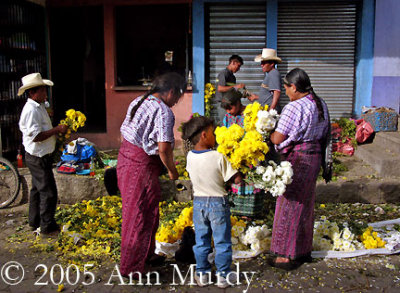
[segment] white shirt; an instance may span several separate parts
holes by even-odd
[[[193,186],[194,196],[201,196],[206,197],[215,196],[224,197],[227,193],[223,184],[239,171],[234,170],[227,158],[219,152],[212,150],[206,150],[204,151],[189,151],[187,158],[187,164],[186,168],[189,174]]]
[[[21,113],[19,124],[20,131],[22,132],[23,144],[25,148],[26,152],[34,156],[42,157],[53,152],[55,148],[56,141],[56,137],[54,135],[43,141],[39,142],[34,142],[35,137],[41,132],[49,130],[53,128],[50,118],[44,106],[44,104],[40,104],[33,100],[29,98],[28,99]]]

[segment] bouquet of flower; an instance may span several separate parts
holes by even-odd
[[[264,141],[262,135],[255,130],[245,132],[239,125],[234,124],[228,128],[224,127],[217,127],[215,132],[218,145],[217,151],[225,155],[228,159],[234,168],[245,174],[249,171],[251,165],[255,166],[256,165],[265,158],[265,154],[269,151],[268,145]]]
[[[265,159],[265,155],[269,152],[269,148],[262,134],[256,130],[257,114],[259,110],[267,110],[268,106],[263,107],[257,103],[247,105],[244,111],[244,128],[241,127],[235,124],[227,128],[225,126],[217,128],[215,132],[218,145],[217,151],[225,155],[231,163],[234,168],[240,170],[243,174],[247,174],[250,169],[250,166],[256,166]]]
[[[283,161],[278,165],[273,160],[268,161],[268,166],[265,167],[261,165],[251,169],[248,173],[245,181],[254,183],[254,187],[267,190],[275,197],[282,195],[286,190],[286,186],[292,182],[293,171],[291,163],[287,161]]]
[[[268,191],[274,196],[282,195],[286,189],[286,185],[292,183],[293,170],[291,164],[286,161],[282,162],[278,165],[272,160],[268,161],[268,165],[264,166],[264,160],[269,148],[266,142],[274,129],[279,118],[279,116],[275,110],[268,110],[268,106],[263,107],[256,102],[245,107],[244,114],[244,129],[237,125],[233,125],[229,128],[223,127],[219,127],[215,130],[217,143],[219,144],[217,151],[225,155],[234,167],[246,175],[246,182],[254,185],[255,188],[263,189]]]
[[[274,130],[279,117],[279,116],[276,110],[272,109],[268,111],[266,110],[259,110],[257,113],[257,118],[258,118],[255,124],[256,130],[261,134],[262,134],[265,139],[267,139],[273,130]]]
[[[67,125],[68,129],[65,135],[59,134],[59,139],[61,140],[69,139],[72,131],[76,132],[79,127],[83,127],[85,125],[86,117],[83,113],[79,111],[75,111],[74,109],[69,109],[66,113],[66,118],[60,121],[59,125]]]
[[[75,111],[74,109],[69,109],[66,113],[66,118],[61,120],[59,124],[60,125],[66,125],[68,128],[66,133],[64,134],[59,133],[58,138],[56,142],[56,148],[52,155],[54,161],[58,161],[59,160],[61,155],[64,148],[65,141],[70,138],[72,130],[74,132],[76,132],[79,127],[83,127],[85,125],[86,117],[83,113],[79,111]]]

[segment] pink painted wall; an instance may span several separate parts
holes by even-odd
[[[114,4],[107,2],[104,6],[104,32],[105,66],[105,81],[106,103],[106,117],[107,133],[77,133],[73,137],[84,137],[95,144],[102,150],[119,148],[120,142],[120,127],[126,115],[128,106],[133,99],[145,93],[144,91],[137,91],[115,90],[115,32]],[[192,92],[187,92],[179,103],[172,108],[176,119],[174,130],[177,148],[181,145],[181,134],[177,130],[181,123],[188,120],[192,113]]]

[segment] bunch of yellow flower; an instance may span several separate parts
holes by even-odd
[[[363,233],[360,237],[360,239],[367,250],[368,249],[381,248],[385,247],[386,242],[381,239],[378,235],[377,232],[373,231],[373,229],[370,225]]]
[[[167,223],[160,225],[156,235],[156,240],[160,242],[169,243],[173,243],[180,239],[182,235],[184,228],[188,226],[193,226],[192,215],[193,217],[193,206],[184,208],[175,222],[171,220]]]
[[[75,111],[74,109],[69,109],[66,113],[66,118],[60,121],[59,125],[67,125],[68,127],[67,133],[65,135],[65,139],[69,138],[72,131],[76,132],[79,127],[83,127],[85,125],[86,117],[83,113],[79,111]],[[62,137],[61,133],[60,136]]]
[[[212,107],[211,102],[211,101],[215,94],[216,90],[214,86],[210,83],[207,83],[205,86],[205,97],[204,95],[205,111],[204,116],[209,117],[210,117]]]
[[[228,128],[224,127],[219,127],[215,130],[216,138],[218,145],[217,151],[226,156],[234,168],[245,174],[249,171],[250,166],[256,166],[258,162],[264,160],[266,154],[269,150],[267,143],[265,143],[263,137],[255,128],[255,124],[257,120],[257,111],[263,109],[258,102],[247,106],[244,112],[245,117],[244,120],[244,129],[235,123]]]
[[[268,105],[262,106],[257,102],[254,102],[254,103],[247,105],[243,113],[244,115],[244,128],[246,132],[256,130],[256,126],[255,125],[257,121],[258,117],[257,116],[258,112],[263,110],[266,111],[268,110]]]

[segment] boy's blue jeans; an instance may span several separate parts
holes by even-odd
[[[196,243],[193,248],[196,260],[196,273],[206,273],[211,271],[211,264],[207,261],[208,254],[212,252],[211,245],[211,238],[213,235],[214,245],[216,250],[215,263],[217,269],[217,273],[224,277],[231,271],[230,267],[232,262],[231,226],[230,217],[230,207],[227,199],[223,197],[194,197],[193,204],[193,220],[195,228],[195,235]]]

